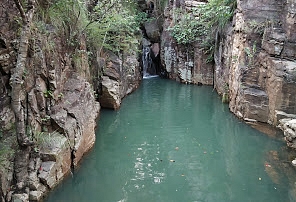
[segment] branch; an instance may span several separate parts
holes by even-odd
[[[27,18],[25,14],[25,12],[19,0],[14,0],[15,3],[19,11],[22,18],[23,22],[26,22]]]

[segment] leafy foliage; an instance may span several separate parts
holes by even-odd
[[[213,33],[219,29],[223,28],[228,21],[229,21],[233,14],[233,5],[235,7],[234,0],[209,0],[209,2],[204,4],[199,5],[198,7],[193,9],[191,13],[188,12],[184,14],[185,10],[177,10],[175,13],[176,18],[178,19],[173,27],[167,29],[172,32],[172,35],[176,40],[179,44],[187,44],[196,41],[204,41],[204,36],[213,36]],[[208,40],[211,40],[211,37],[208,37]]]
[[[105,48],[114,51],[121,51],[126,50],[138,43],[135,36],[139,33],[139,27],[141,23],[148,19],[147,13],[139,12],[137,8],[137,2],[130,0],[106,0],[98,1],[95,7],[90,11],[88,10],[86,5],[83,1],[75,0],[56,0],[47,7],[49,8],[44,8],[40,7],[38,10],[38,14],[39,18],[36,23],[36,27],[44,33],[46,33],[46,27],[52,26],[54,30],[58,35],[63,36],[67,46],[75,49],[79,48],[79,40],[82,35],[85,35],[89,45],[99,48]]]
[[[94,42],[100,41],[100,45],[112,51],[122,51],[127,49],[132,46],[137,45],[137,41],[135,36],[139,31],[140,24],[146,20],[147,20],[147,14],[137,11],[137,4],[133,1],[125,1],[121,3],[117,0],[102,1],[97,4],[91,17],[92,18],[87,28],[88,35],[90,40]]]
[[[215,44],[215,38],[214,38],[216,31],[223,28],[231,18],[236,7],[236,0],[209,0],[208,3],[202,4],[195,8],[190,13],[185,11],[181,9],[175,11],[175,18],[177,19],[174,25],[168,29],[177,42],[177,43],[185,45],[189,44],[193,42],[197,41],[201,42],[206,54],[208,54],[207,62],[213,61],[214,48]]]

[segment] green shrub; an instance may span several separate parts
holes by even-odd
[[[205,52],[211,55],[208,61],[211,61],[213,58],[215,35],[216,31],[223,28],[229,21],[233,15],[233,12],[236,6],[236,0],[209,0],[208,3],[202,4],[195,8],[190,12],[188,12],[183,9],[176,9],[174,14],[176,19],[174,25],[168,29],[171,33],[172,37],[174,37],[178,44],[182,44],[185,45],[197,41],[201,42]]]
[[[35,144],[35,151],[39,151],[40,149],[42,150],[46,149],[55,148],[63,146],[65,138],[65,137],[60,134],[57,132],[51,132],[53,133],[45,132],[39,132],[35,134],[34,135],[33,140]]]

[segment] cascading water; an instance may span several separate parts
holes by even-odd
[[[155,66],[152,59],[150,54],[151,50],[149,46],[144,46],[143,49],[142,57],[143,69],[143,78],[155,77],[156,75],[156,71]]]

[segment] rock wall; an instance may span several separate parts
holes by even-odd
[[[100,92],[99,99],[101,106],[106,108],[117,109],[120,107],[122,99],[127,95],[134,91],[139,85],[142,78],[141,74],[139,61],[136,51],[133,51],[129,54],[122,54],[119,56],[107,50],[104,58],[100,57],[100,69],[102,70],[101,83],[101,87]]]
[[[198,5],[191,2],[198,2],[196,1],[182,1],[177,0],[173,1],[169,1],[168,6],[165,8],[164,15],[165,18],[163,26],[163,31],[161,37],[161,52],[160,56],[162,65],[165,69],[169,78],[183,83],[204,84],[209,85],[213,85],[213,63],[207,63],[207,59],[208,55],[206,54],[198,43],[189,44],[186,46],[177,44],[173,37],[172,37],[167,29],[174,25],[175,18],[174,17],[174,13],[175,9],[182,7],[187,9],[188,11],[194,7]]]
[[[193,7],[204,1],[183,1],[175,0],[170,2],[164,13],[165,19],[161,44],[161,60],[170,78],[185,83],[196,83],[213,84],[218,93],[229,99],[229,107],[231,112],[248,122],[267,123],[273,126],[278,126],[282,119],[287,120],[295,119],[296,109],[296,64],[295,60],[296,54],[296,32],[295,1],[291,0],[270,1],[260,0],[249,0],[247,1],[237,0],[237,7],[232,20],[224,29],[217,32],[214,59],[215,65],[205,63],[205,56],[202,51],[198,48],[198,44],[192,44],[188,47],[178,45],[166,29],[174,24],[174,20],[173,10],[180,6],[184,7],[189,11]],[[288,146],[296,145],[295,139],[296,134],[287,136]],[[285,129],[290,134],[292,130]],[[193,55],[188,53],[193,50]],[[213,73],[211,73],[213,67]]]
[[[235,15],[233,19],[233,24],[228,26],[222,33],[218,33],[217,42],[219,46],[215,55],[215,80],[216,88],[219,92],[223,92],[223,84],[227,84],[230,101],[229,106],[231,111],[239,117],[247,121],[268,123],[274,126],[278,126],[281,119],[287,118],[294,119],[296,112],[296,99],[295,95],[296,83],[295,75],[296,71],[295,55],[296,51],[296,40],[294,32],[296,28],[295,7],[295,1],[272,1],[267,3],[264,1],[237,1],[238,5]]]
[[[257,1],[253,3],[248,2],[238,1],[238,8],[235,17],[232,40],[231,63],[229,73],[230,103],[230,110],[238,116],[245,119],[253,119],[262,122],[266,122],[276,126],[279,122],[279,119],[283,118],[284,114],[296,114],[296,99],[294,92],[296,87],[295,72],[296,63],[295,62],[296,43],[295,36],[289,34],[295,31],[295,26],[287,25],[287,21],[295,23],[295,19],[289,17],[294,11],[292,2],[280,1],[271,1],[267,5],[265,1]]]
[[[15,66],[17,58],[20,29],[20,14],[13,1],[6,0],[0,7],[0,132],[0,150],[4,152],[4,142],[11,152],[1,156],[0,177],[0,194],[1,201],[40,201],[48,191],[52,189],[68,174],[73,171],[83,156],[93,147],[95,140],[95,134],[96,120],[99,115],[100,107],[99,99],[102,106],[117,109],[120,105],[122,98],[137,88],[141,79],[138,59],[135,50],[118,56],[113,53],[101,54],[102,51],[86,45],[86,35],[82,35],[76,40],[78,49],[67,43],[65,36],[59,35],[52,25],[46,24],[42,33],[34,22],[31,28],[31,32],[25,70],[23,77],[23,95],[26,100],[22,103],[25,113],[26,133],[36,144],[26,149],[26,155],[22,153],[16,142],[16,137],[14,129],[15,120],[11,105],[11,87],[9,81]],[[2,160],[4,156],[7,160],[4,167]],[[92,49],[92,57],[87,56]],[[111,95],[116,98],[108,99]],[[29,163],[24,162],[28,157]],[[45,1],[45,8],[49,2]],[[16,181],[22,182],[16,185]]]

